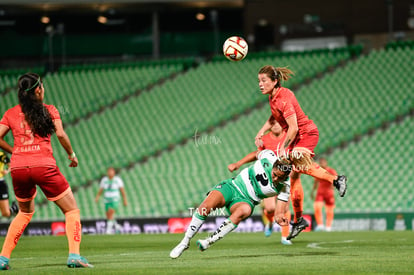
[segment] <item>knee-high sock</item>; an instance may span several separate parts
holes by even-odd
[[[221,224],[211,236],[206,239],[210,244],[212,244],[221,239],[226,235],[232,231],[236,228],[237,228],[237,225],[235,224],[228,218]]]
[[[19,211],[18,213],[11,223],[9,227],[7,235],[4,242],[2,250],[0,255],[6,257],[6,258],[10,258],[11,254],[17,243],[24,231],[26,227],[29,223],[34,213],[34,212],[30,213],[26,213]]]
[[[285,226],[281,226],[281,236],[286,238],[289,234],[289,225]],[[288,210],[285,214],[285,216],[288,220],[289,224],[290,223],[291,217],[291,212],[289,211]]]
[[[325,180],[332,183],[338,177],[336,176],[331,174],[326,170],[318,165],[317,163],[313,162],[309,169],[300,171],[303,173],[311,176],[317,179],[321,180]]]
[[[321,201],[315,201],[314,204],[314,213],[316,222],[318,226],[322,226],[323,224],[323,217],[322,212],[323,204],[325,204]]]
[[[274,221],[274,212],[268,212],[265,208],[264,210],[264,214],[266,217],[269,223],[273,223]]]
[[[332,225],[332,224],[334,217],[334,207],[336,206],[332,205],[330,205],[328,206],[327,204],[326,209],[326,227],[330,228]]]
[[[69,251],[70,254],[75,254],[79,255],[80,253],[81,231],[80,215],[80,211],[79,209],[75,209],[65,213],[65,223],[67,239],[68,239]]]
[[[192,219],[186,231],[183,241],[189,242],[194,236],[198,231],[204,223],[207,216],[203,216],[201,215],[197,212],[196,211],[193,215]]]
[[[290,180],[291,184],[291,195],[292,203],[294,214],[294,222],[296,223],[298,218],[302,217],[303,210],[304,192],[301,183],[300,177],[299,177],[295,179],[291,178]]]

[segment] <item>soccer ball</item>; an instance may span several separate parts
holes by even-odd
[[[248,45],[246,41],[241,37],[237,36],[233,36],[231,37],[230,37],[224,42],[223,47],[223,53],[226,58],[232,61],[239,61],[243,60],[246,56],[248,52]]]

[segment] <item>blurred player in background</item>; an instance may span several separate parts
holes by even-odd
[[[225,207],[231,216],[223,222],[211,236],[203,240],[197,240],[197,247],[202,251],[206,250],[213,244],[235,229],[241,221],[249,217],[253,212],[255,205],[259,204],[261,199],[268,197],[278,196],[278,203],[276,204],[275,217],[276,222],[282,226],[288,225],[288,219],[284,216],[288,208],[288,203],[290,188],[287,178],[291,170],[291,164],[286,160],[282,160],[278,159],[275,153],[269,150],[265,150],[259,153],[257,161],[249,167],[242,170],[236,178],[225,180],[216,185],[208,194],[206,198],[195,212],[182,240],[170,253],[171,258],[177,258],[190,246],[190,241],[202,226],[211,210],[219,208]]]
[[[271,122],[274,118],[279,123],[286,132],[286,137],[278,151],[284,156],[285,155],[293,162],[294,171],[307,174],[315,178],[328,181],[337,188],[341,197],[345,195],[347,187],[347,178],[343,176],[332,175],[313,161],[314,151],[319,139],[319,134],[318,129],[314,122],[307,117],[301,108],[293,92],[286,88],[282,87],[281,81],[290,79],[293,72],[286,68],[278,68],[268,65],[261,68],[258,73],[259,85],[262,94],[269,95],[269,101],[272,114],[259,131],[256,136],[255,140],[258,147],[262,146],[264,133],[271,128]],[[295,237],[305,228],[309,225],[307,221],[301,217],[293,224],[291,232],[287,239],[291,239]]]
[[[66,231],[69,247],[69,254],[66,266],[73,268],[78,267],[92,267],[84,257],[79,254],[81,238],[80,212],[68,182],[57,167],[51,144],[51,135],[55,132],[60,143],[67,153],[70,161],[69,167],[78,167],[78,160],[73,150],[69,139],[63,128],[58,110],[52,105],[43,104],[44,94],[43,84],[39,75],[32,73],[26,73],[18,79],[18,96],[19,104],[7,110],[0,122],[0,148],[12,154],[10,166],[14,191],[20,210],[10,225],[0,255],[0,270],[9,269],[9,261],[11,254],[24,230],[31,220],[35,210],[34,200],[37,193],[36,185],[40,187],[48,200],[55,202],[65,215]],[[10,146],[3,138],[11,129],[14,140],[14,147]]]
[[[8,186],[6,182],[5,177],[10,171],[8,167],[10,160],[4,152],[0,151],[0,207],[1,215],[4,217],[9,217],[14,216],[18,213],[19,209],[17,204],[14,200],[11,206],[9,206],[9,195]]]
[[[273,119],[271,122],[271,127],[269,132],[262,137],[262,146],[258,148],[259,152],[265,149],[271,150],[277,154],[281,143],[285,140],[286,133],[277,121]],[[303,208],[303,189],[300,180],[300,174],[295,173],[296,178],[290,178],[292,203],[294,211],[294,223],[302,216]],[[273,233],[274,214],[276,203],[276,199],[272,197],[263,199],[263,219],[265,223],[265,236],[268,237]],[[257,152],[253,151],[240,160],[235,163],[230,164],[228,167],[229,171],[232,172],[238,169],[243,165],[252,161],[256,160]],[[286,240],[289,234],[289,226],[281,226],[281,243],[285,245],[291,245],[292,243],[290,240]],[[287,210],[286,215],[290,222],[291,213]]]
[[[323,180],[319,180],[315,178],[313,187],[311,193],[311,198],[315,199],[314,206],[315,219],[317,224],[315,231],[321,231],[325,230],[327,231],[331,231],[332,224],[334,217],[335,199],[332,185],[330,182]],[[333,175],[337,175],[337,173],[332,167],[328,167],[328,163],[325,158],[321,158],[319,162],[321,167],[323,168]],[[324,226],[322,208],[325,203],[326,219],[326,227]],[[315,196],[315,190],[317,190],[316,195],[316,199]]]
[[[123,202],[124,206],[127,206],[127,199],[122,179],[118,176],[116,176],[116,170],[112,167],[107,168],[107,176],[103,177],[100,183],[100,187],[95,199],[95,202],[98,202],[100,197],[102,193],[104,193],[105,211],[106,211],[107,223],[106,234],[121,233],[121,226],[117,222],[114,217],[118,207],[120,199],[120,195],[122,194]]]

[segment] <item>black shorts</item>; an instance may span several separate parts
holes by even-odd
[[[5,181],[6,180],[0,180],[0,200],[5,200],[9,199],[8,185],[7,184]]]

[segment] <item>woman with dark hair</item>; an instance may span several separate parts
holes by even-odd
[[[67,266],[72,268],[79,267],[92,267],[85,258],[80,256],[79,252],[81,239],[81,233],[80,212],[70,187],[67,181],[60,171],[53,156],[53,152],[51,144],[51,135],[55,132],[60,143],[67,153],[70,161],[69,167],[78,167],[78,160],[73,150],[69,139],[63,128],[58,110],[52,105],[43,104],[44,94],[43,84],[39,75],[32,73],[26,73],[18,79],[18,94],[19,104],[7,110],[0,122],[0,148],[12,154],[10,166],[14,191],[20,210],[17,215],[11,223],[0,254],[0,269],[9,269],[9,261],[11,254],[24,230],[32,218],[35,209],[34,200],[36,193],[36,186],[40,187],[47,199],[56,203],[65,216],[66,230],[69,246],[69,253]],[[14,147],[10,146],[3,138],[11,129],[14,139]]]

